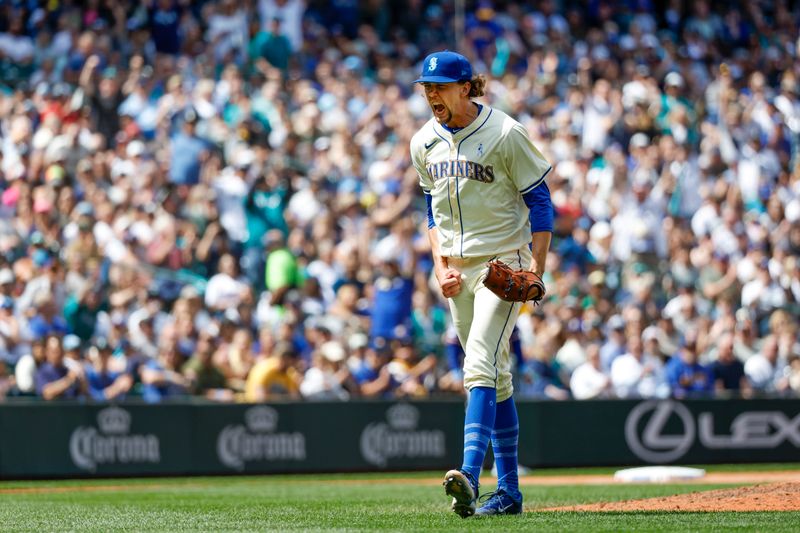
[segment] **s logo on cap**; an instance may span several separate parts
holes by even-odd
[[[431,53],[424,60],[421,66],[422,70],[420,78],[414,80],[414,83],[452,83],[471,80],[472,74],[472,70],[471,66],[466,58],[460,54],[446,50],[444,51]]]

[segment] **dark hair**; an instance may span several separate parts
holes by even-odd
[[[469,98],[474,98],[484,96],[485,92],[486,78],[482,75],[477,75],[469,81],[471,85],[470,90],[468,94]]]

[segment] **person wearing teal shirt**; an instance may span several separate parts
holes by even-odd
[[[288,65],[292,50],[291,45],[288,39],[281,31],[281,19],[275,17],[271,22],[269,31],[259,31],[253,35],[248,45],[248,52],[251,63],[251,68],[255,68],[255,64],[259,58],[264,58],[274,67],[279,69],[285,73],[288,69]]]
[[[292,49],[288,38],[281,32],[281,20],[275,17],[270,24],[270,29],[262,46],[261,54],[270,64],[284,72],[287,71]]]
[[[103,298],[101,292],[93,288],[88,288],[77,294],[73,294],[68,297],[65,303],[63,311],[63,315],[71,332],[78,336],[82,341],[86,341],[90,340],[94,333],[98,315],[100,312],[108,309],[107,301]]]
[[[278,177],[273,171],[265,176],[257,178],[245,199],[245,213],[247,221],[248,238],[245,243],[245,247],[263,247],[262,239],[267,232],[272,229],[279,229],[283,235],[288,235],[288,226],[283,215],[288,203],[290,192],[285,182],[280,181]]]
[[[288,228],[284,215],[290,194],[289,189],[285,183],[281,182],[276,174],[272,172],[256,180],[245,199],[244,207],[246,219],[248,235],[244,245],[244,253],[242,262],[243,270],[247,278],[259,289],[264,288],[262,275],[265,271],[265,244],[264,239],[270,230],[278,230],[282,236],[287,236]]]

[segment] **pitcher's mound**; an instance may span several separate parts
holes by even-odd
[[[609,502],[545,509],[546,510],[569,511],[621,512],[630,511],[670,511],[693,512],[713,511],[744,512],[767,511],[800,511],[800,483],[786,482],[715,490],[682,494],[672,496],[615,502]]]

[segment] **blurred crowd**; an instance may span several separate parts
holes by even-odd
[[[195,395],[221,401],[265,401],[284,398],[335,399],[462,394],[461,350],[432,276],[423,198],[407,151],[411,136],[431,115],[426,101],[412,83],[427,52],[447,48],[460,50],[488,80],[485,102],[519,119],[553,167],[548,177],[557,224],[545,278],[549,291],[543,306],[523,308],[512,339],[518,398],[548,398],[796,396],[800,393],[800,58],[800,7],[793,2],[607,1],[466,2],[463,32],[454,32],[455,4],[450,0],[369,2],[281,0],[101,0],[40,2],[20,0],[0,3],[0,396],[161,401]]]

